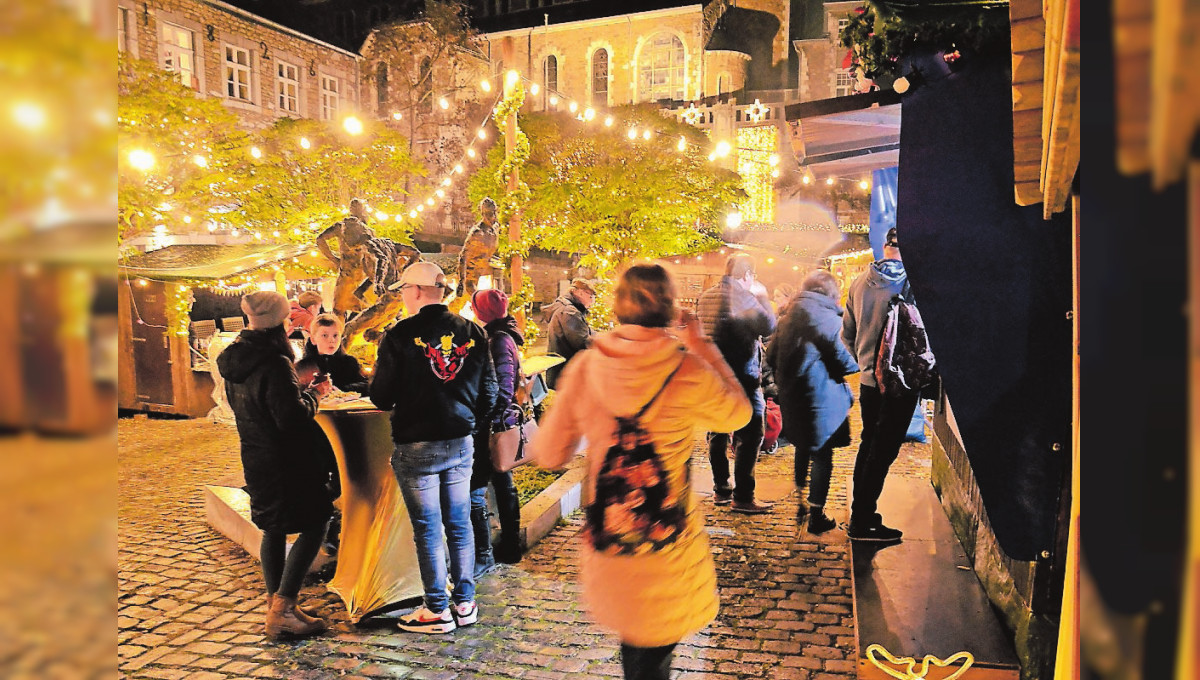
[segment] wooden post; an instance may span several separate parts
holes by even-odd
[[[511,159],[516,152],[517,138],[517,113],[514,109],[507,117],[505,124],[505,146],[506,158]],[[523,259],[519,253],[513,253],[510,270],[512,291],[511,295],[519,295],[523,282]],[[521,230],[521,211],[517,210],[509,217],[508,234],[510,243],[519,243]],[[524,88],[519,77],[512,78],[509,74],[516,74],[516,70],[511,70],[504,74],[504,90],[506,99],[515,88]],[[511,193],[517,188],[519,181],[519,170],[514,166],[508,180],[507,190]],[[511,311],[520,328],[524,329],[525,319],[523,307]],[[511,39],[506,39],[504,46],[506,55],[504,62],[511,63],[512,46]]]

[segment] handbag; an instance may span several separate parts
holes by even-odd
[[[529,454],[528,443],[538,428],[537,422],[522,408],[522,415],[518,425],[503,431],[491,434],[489,444],[492,466],[498,472],[504,473],[533,460]]]

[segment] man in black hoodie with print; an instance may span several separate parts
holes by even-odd
[[[396,447],[391,463],[412,521],[424,591],[424,606],[400,617],[399,628],[411,632],[444,633],[478,621],[474,577],[474,539],[470,518],[470,483],[473,459],[473,433],[489,424],[497,392],[497,381],[485,334],[478,325],[448,311],[442,300],[447,290],[444,273],[434,263],[419,261],[405,269],[397,285],[409,316],[388,330],[380,342],[374,378],[370,385],[370,398],[379,408],[392,411],[392,434]],[[444,526],[448,546],[453,594],[447,595],[446,547],[441,539]]]

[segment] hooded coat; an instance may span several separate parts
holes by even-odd
[[[581,571],[584,604],[599,624],[618,632],[623,643],[641,647],[656,647],[675,643],[710,624],[719,609],[716,576],[708,540],[690,488],[689,465],[697,430],[728,432],[742,428],[752,416],[752,407],[740,383],[715,346],[707,342],[696,352],[687,350],[665,329],[625,325],[596,336],[591,348],[579,353],[563,373],[559,385],[559,393],[530,445],[536,462],[545,468],[560,468],[572,459],[581,440],[587,441],[588,474],[584,499],[594,498],[595,478],[609,448],[615,443],[616,417],[628,417],[640,411],[662,387],[673,370],[679,370],[640,421],[651,438],[669,483],[686,500],[687,524],[679,539],[661,550],[637,555],[597,554],[585,541]]]
[[[890,302],[893,296],[902,292],[907,281],[906,273],[902,260],[885,259],[875,262],[850,284],[841,335],[844,342],[856,359],[862,373],[861,384],[876,387],[874,371],[880,341]]]
[[[301,390],[292,362],[292,352],[281,325],[265,330],[245,330],[218,356],[217,363],[236,422],[241,444],[241,456],[247,492],[250,496],[252,521],[262,530],[295,533],[318,527],[331,516],[333,494],[328,486],[330,469],[327,438],[313,436],[319,429],[313,419],[318,407],[318,397],[313,390]]]
[[[563,356],[566,360],[564,364],[550,368],[546,372],[547,385],[552,389],[557,389],[558,380],[565,365],[579,352],[587,347],[592,332],[586,317],[588,310],[571,292],[558,298],[543,310],[550,318],[547,334],[548,344],[548,352]]]
[[[836,300],[818,292],[804,291],[797,295],[788,315],[782,321],[767,349],[766,358],[773,371],[778,390],[786,437],[794,444],[815,451],[825,445],[846,419],[853,402],[852,393],[844,377],[859,370],[857,363],[840,338],[843,313]]]

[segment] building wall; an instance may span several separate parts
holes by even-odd
[[[704,20],[699,5],[623,15],[614,17],[485,34],[484,43],[494,64],[500,64],[501,69],[515,68],[544,88],[543,64],[549,54],[558,59],[558,91],[584,105],[615,106],[642,101],[637,92],[637,59],[654,35],[664,32],[678,37],[684,48],[684,100],[701,97],[705,60],[703,49]],[[598,48],[609,50],[608,101],[592,101],[592,57]],[[544,93],[534,98],[539,109],[545,106],[547,97]],[[507,50],[512,50],[508,60],[504,58]]]
[[[190,36],[194,60],[194,76],[189,84],[203,96],[217,97],[251,128],[268,126],[279,117],[321,118],[321,76],[337,79],[338,89],[337,102],[340,115],[359,110],[359,59],[354,55],[215,0],[117,0],[118,23],[125,42],[117,46],[130,54],[165,65],[169,48],[163,41],[164,32],[176,26]],[[249,101],[229,96],[225,72],[226,45],[242,50],[249,61]],[[277,73],[280,61],[295,66],[298,79],[298,112],[280,109],[277,92]]]

